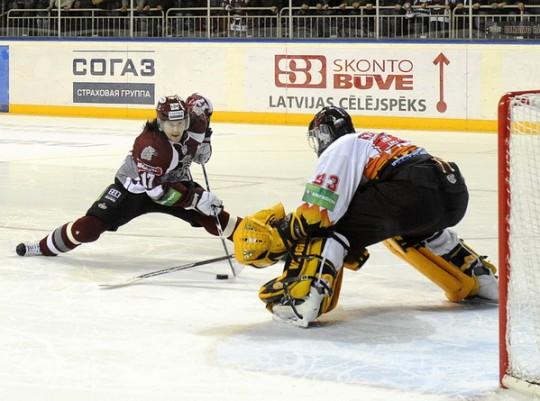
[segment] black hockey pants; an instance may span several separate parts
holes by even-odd
[[[367,183],[359,187],[346,213],[337,223],[335,227],[336,231],[345,235],[349,241],[352,249],[360,249],[392,237],[401,236],[412,241],[424,239],[445,228],[456,225],[464,216],[468,202],[468,191],[464,180],[457,166],[453,163],[447,163],[427,155],[423,155],[381,174],[381,178]]]

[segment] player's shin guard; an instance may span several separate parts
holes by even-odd
[[[39,247],[43,256],[56,256],[62,253],[68,252],[79,246],[81,243],[92,242],[98,239],[101,234],[106,230],[104,223],[96,217],[90,216],[84,216],[73,222],[67,223],[55,229],[39,242]]]
[[[323,239],[300,240],[294,249],[294,256],[288,258],[285,264],[283,274],[262,286],[259,292],[260,299],[267,304],[267,309],[273,313],[275,319],[305,328],[321,314],[331,311],[337,304],[339,297],[343,272],[341,267],[346,253],[345,245],[340,237]]]

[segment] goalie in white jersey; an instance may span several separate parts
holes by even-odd
[[[432,156],[424,149],[387,133],[355,132],[351,118],[345,110],[337,107],[326,107],[314,116],[309,126],[308,138],[319,158],[315,171],[305,189],[300,207],[286,216],[281,204],[246,217],[239,225],[234,235],[235,254],[239,262],[257,267],[266,267],[285,257],[284,273],[262,286],[259,295],[275,319],[306,327],[320,315],[333,309],[337,305],[344,267],[357,271],[368,258],[367,246],[383,241],[390,250],[408,262],[444,290],[448,299],[456,302],[476,296],[495,301],[499,298],[494,266],[475,252],[447,228],[456,225],[464,216],[468,202],[468,191],[464,180],[456,164]]]

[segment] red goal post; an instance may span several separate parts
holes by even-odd
[[[501,98],[498,108],[499,239],[499,330],[500,352],[500,381],[502,386],[540,395],[540,264],[535,255],[534,241],[540,241],[540,199],[536,201],[540,194],[540,148],[540,90],[509,92]]]

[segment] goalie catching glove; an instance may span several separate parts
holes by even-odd
[[[274,319],[302,327],[306,327],[323,313],[329,312],[336,306],[339,296],[343,273],[342,266],[346,253],[346,244],[343,237],[337,235],[329,238],[323,238],[305,239],[298,241],[292,252],[287,258],[282,275],[268,282],[261,287],[259,294],[260,299],[267,304],[267,309],[273,314]]]
[[[308,237],[317,229],[326,226],[322,222],[318,206],[309,207],[300,207],[296,212],[285,215],[284,206],[280,203],[268,209],[261,210],[253,215],[244,218],[235,231],[234,238],[235,253],[237,260],[241,263],[260,268],[269,266],[275,263],[288,251],[292,251],[298,241]]]
[[[285,217],[285,213],[283,205],[279,203],[268,209],[261,210],[253,215],[245,217],[240,223],[236,229],[233,236],[235,255],[238,262],[260,268],[266,267],[276,263],[286,253],[286,248],[277,230],[274,225]]]

